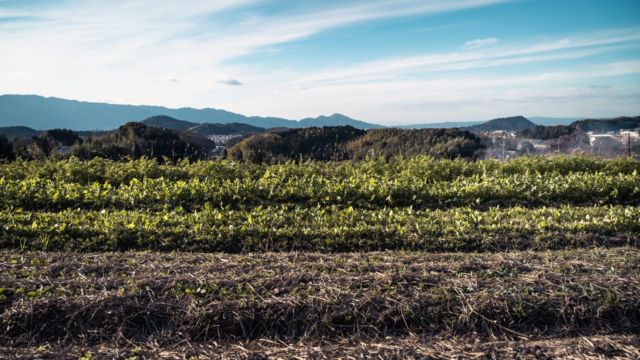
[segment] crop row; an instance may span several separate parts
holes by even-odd
[[[229,256],[224,255],[110,254],[101,255],[2,253],[0,284],[1,342],[12,346],[80,342],[88,346],[106,340],[127,343],[156,342],[161,343],[222,341],[284,336],[290,337],[363,335],[384,336],[388,332],[460,332],[487,331],[487,326],[497,334],[513,331],[529,336],[551,335],[582,328],[609,333],[621,332],[636,333],[640,330],[638,252],[630,249],[598,250],[593,251],[532,253],[455,255],[408,255],[396,253],[353,254],[348,256],[291,253]]]
[[[369,210],[333,207],[257,207],[246,210],[236,210],[216,208],[207,203],[203,210],[191,213],[182,211],[163,211],[159,212],[114,210],[91,211],[83,210],[68,210],[56,213],[33,212],[5,210],[0,213],[0,230],[4,235],[0,241],[0,247],[30,250],[110,251],[132,249],[210,251],[238,252],[242,251],[305,250],[326,252],[339,251],[397,249],[435,251],[488,251],[498,249],[553,249],[597,245],[640,245],[640,208],[623,206],[542,208],[528,209],[517,207],[479,211],[467,207],[424,211],[402,208]]]
[[[142,158],[136,161],[121,162],[97,158],[85,162],[74,158],[68,160],[18,161],[0,164],[0,178],[10,180],[46,179],[61,182],[74,183],[109,182],[113,185],[127,184],[134,179],[148,178],[153,179],[163,178],[171,181],[199,179],[212,179],[223,180],[246,179],[256,180],[263,177],[267,172],[275,174],[281,179],[297,178],[306,176],[327,177],[339,179],[347,179],[351,177],[370,176],[392,180],[417,177],[426,182],[451,181],[459,177],[488,176],[500,176],[556,173],[562,175],[578,172],[591,173],[601,173],[609,175],[640,173],[640,164],[632,159],[620,158],[606,161],[600,158],[561,156],[550,159],[528,155],[509,162],[500,162],[493,160],[470,162],[459,160],[436,160],[430,157],[418,156],[406,159],[397,159],[387,162],[379,158],[364,162],[341,164],[308,162],[303,164],[290,163],[278,165],[268,166],[228,161],[202,161],[191,164],[187,162],[180,162],[176,165],[161,165],[154,160]]]
[[[577,173],[564,176],[555,174],[543,175],[515,175],[506,177],[460,178],[450,182],[430,183],[418,178],[382,181],[373,177],[361,176],[342,180],[322,177],[307,177],[284,180],[273,174],[266,174],[261,179],[209,180],[172,181],[161,179],[132,180],[129,185],[92,184],[66,183],[43,180],[10,181],[0,178],[0,203],[3,208],[46,209],[58,210],[72,208],[102,209],[106,208],[133,209],[143,207],[154,210],[181,206],[188,209],[200,209],[208,202],[219,206],[246,204],[299,204],[307,206],[326,205],[341,205],[361,207],[405,206],[426,207],[453,205],[457,206],[494,200],[539,203],[558,202],[576,204],[591,202],[614,204],[624,203],[631,204],[640,200],[640,177],[633,175],[612,175]]]

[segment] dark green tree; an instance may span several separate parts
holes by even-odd
[[[31,136],[32,142],[35,148],[34,155],[37,157],[45,157],[49,155],[53,149],[54,145],[53,141],[49,137],[46,132],[38,136]]]
[[[13,150],[13,144],[7,138],[5,134],[1,133],[0,134],[0,159],[9,160],[14,160],[15,158],[15,154]]]
[[[46,133],[50,139],[58,142],[62,145],[67,146],[71,146],[77,143],[82,144],[82,138],[77,134],[79,133],[72,130],[62,129],[54,129],[46,131]]]

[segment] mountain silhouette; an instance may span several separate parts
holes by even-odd
[[[107,130],[114,129],[128,122],[141,120],[161,115],[193,123],[193,126],[204,123],[220,124],[235,123],[241,123],[263,128],[302,128],[311,126],[348,125],[363,129],[378,128],[382,126],[352,119],[344,115],[336,114],[328,117],[306,118],[301,121],[291,120],[274,117],[250,117],[223,110],[208,108],[203,109],[185,108],[174,109],[158,106],[136,105],[122,105],[71,100],[33,95],[0,95],[0,127],[19,126],[24,126],[36,129],[66,128],[76,130]]]

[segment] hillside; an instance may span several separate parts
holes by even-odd
[[[291,157],[303,156],[306,158],[311,157],[318,160],[327,160],[331,159],[346,160],[344,149],[345,144],[364,135],[366,131],[349,126],[326,126],[321,128],[315,127],[310,127],[302,129],[292,129],[275,133],[267,133],[253,136],[240,140],[231,147],[229,154],[234,158],[262,162],[268,160],[286,160]]]
[[[204,124],[200,124],[185,130],[205,136],[214,135],[246,134],[257,134],[262,133],[266,131],[266,129],[259,127],[252,126],[247,124],[238,123],[222,124],[211,124],[208,123]]]
[[[32,136],[38,136],[46,132],[48,130],[36,130],[29,127],[23,126],[12,126],[10,127],[4,127],[0,128],[0,133],[6,134],[7,138],[11,138],[16,135],[20,138],[29,138]],[[115,133],[117,129],[112,130],[95,130],[77,131],[78,135],[82,137],[101,136],[111,133]]]
[[[620,117],[612,119],[586,119],[572,123],[571,126],[578,130],[586,132],[593,131],[597,133],[602,132],[625,130],[634,129],[640,127],[640,115],[635,117]]]
[[[147,126],[163,127],[170,130],[174,130],[187,129],[195,126],[199,124],[191,122],[177,119],[164,115],[159,115],[157,116],[153,116],[141,121],[139,121]]]
[[[171,130],[184,130],[201,136],[218,135],[243,134],[255,134],[267,132],[267,129],[262,128],[240,123],[220,124],[197,124],[187,121],[175,119],[168,116],[161,115],[148,118],[139,122],[147,126],[152,127],[165,128]],[[32,136],[38,136],[48,130],[37,130],[24,126],[13,126],[0,128],[0,132],[6,135],[9,139],[16,135],[21,138],[29,138]],[[76,131],[81,137],[101,136],[117,132],[117,128],[110,130],[94,130]],[[272,128],[276,131],[290,130],[286,128]]]
[[[290,157],[320,160],[350,160],[361,161],[372,155],[388,158],[402,154],[407,156],[422,155],[430,155],[437,158],[472,158],[484,145],[479,137],[467,130],[453,129],[424,129],[406,130],[394,128],[374,129],[365,131],[349,126],[331,127],[298,129],[237,138],[227,144],[230,148],[229,153],[232,158],[263,162],[287,161]]]
[[[7,138],[11,138],[16,135],[21,138],[27,138],[33,136],[37,136],[44,132],[42,131],[33,129],[29,127],[23,126],[11,126],[7,127],[0,127],[0,133],[5,134]]]
[[[517,132],[516,136],[521,138],[545,140],[563,137],[567,138],[580,136],[587,132],[593,131],[595,133],[604,133],[609,131],[630,130],[640,127],[640,116],[634,117],[620,117],[612,119],[587,119],[573,122],[569,125],[545,126],[538,125],[533,128],[525,129]]]
[[[537,125],[522,116],[516,116],[514,117],[501,118],[488,121],[482,124],[480,124],[462,128],[463,129],[471,131],[496,131],[500,130],[511,131],[520,131],[528,128],[532,128]]]
[[[379,125],[365,123],[361,121],[355,120],[341,114],[335,114],[328,116],[319,116],[316,118],[306,118],[299,121],[297,127],[302,128],[310,127],[335,126],[350,126],[362,129],[383,128]]]
[[[483,147],[480,138],[471,132],[454,128],[450,129],[422,129],[406,130],[393,128],[371,130],[361,137],[347,144],[346,149],[350,159],[363,160],[370,155],[389,157],[402,154],[406,156],[423,155],[430,155],[438,158],[473,157],[476,151]]]
[[[472,126],[487,123],[486,121],[461,121],[457,122],[450,122],[428,123],[395,126],[399,128],[410,129],[439,128],[462,128],[467,129]],[[551,126],[558,125],[568,125],[575,121],[585,119],[583,118],[562,118],[540,117],[527,117],[526,119],[537,125]]]
[[[241,123],[264,128],[276,127],[299,128],[312,126],[349,125],[363,129],[378,128],[382,126],[356,120],[337,114],[328,117],[306,118],[302,121],[290,120],[274,117],[249,117],[223,110],[208,108],[201,109],[187,108],[171,109],[159,106],[135,105],[122,105],[79,101],[33,95],[0,95],[0,126],[25,126],[37,129],[44,129],[54,127],[73,129],[77,131],[98,129],[103,130],[114,129],[126,123],[156,116],[160,114],[177,119],[193,123],[190,127],[203,123]]]
[[[568,125],[574,122],[580,120],[585,119],[585,117],[573,118],[563,118],[543,117],[528,117],[526,118],[537,125],[547,126]]]

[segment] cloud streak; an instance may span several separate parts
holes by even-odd
[[[463,46],[463,48],[470,49],[475,49],[477,48],[491,46],[496,44],[500,41],[499,40],[495,38],[488,38],[484,39],[477,39],[470,41],[466,42]]]
[[[574,40],[564,39],[550,42],[546,41],[525,46],[518,45],[506,46],[490,49],[482,49],[461,53],[436,54],[389,60],[368,62],[343,70],[321,73],[296,79],[297,82],[312,82],[332,80],[346,80],[366,75],[392,73],[406,71],[423,72],[450,70],[462,70],[480,67],[496,66],[557,59],[564,59],[582,57],[613,50],[605,46],[632,41],[636,41],[628,47],[639,47],[640,33],[638,28],[620,30],[616,32],[606,32],[604,37],[602,33],[584,34]],[[566,52],[578,48],[586,48],[581,51]],[[530,54],[550,53],[546,55],[530,56]],[[560,53],[553,54],[558,51],[565,51]]]

